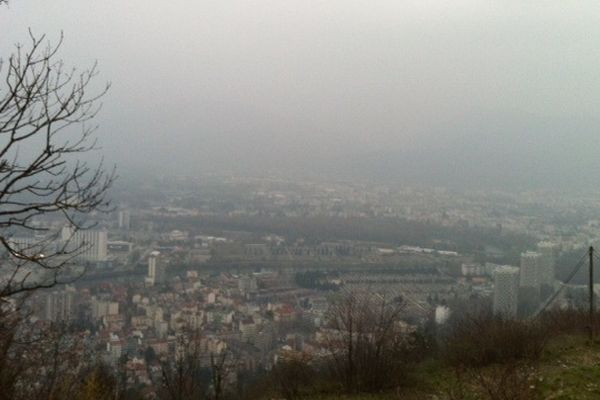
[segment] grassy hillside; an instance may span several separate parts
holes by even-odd
[[[600,343],[596,342],[590,346],[588,339],[582,336],[563,336],[552,341],[544,355],[538,374],[538,386],[543,399],[550,399],[575,400],[600,399]]]
[[[563,335],[552,339],[546,347],[541,359],[537,365],[527,367],[527,392],[508,398],[521,399],[589,400],[600,399],[600,341],[591,345],[585,335]],[[440,400],[469,399],[493,399],[490,395],[471,379],[464,386],[464,392],[460,393],[455,389],[460,386],[454,369],[443,365],[438,361],[429,360],[419,364],[412,373],[406,387],[398,391],[378,394],[360,395],[323,395],[310,398],[322,400],[399,400],[436,399]],[[499,371],[505,371],[500,367],[485,367],[476,372],[482,376],[495,375],[499,379]]]

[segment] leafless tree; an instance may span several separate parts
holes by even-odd
[[[236,366],[231,352],[227,350],[222,351],[217,353],[213,352],[210,353],[210,371],[211,387],[214,400],[223,400],[226,395],[226,386],[231,377],[235,372],[235,368]]]
[[[85,216],[95,211],[106,211],[111,208],[105,194],[115,178],[114,169],[107,171],[100,160],[96,165],[83,161],[83,155],[96,149],[94,134],[96,126],[91,123],[101,107],[99,100],[108,90],[108,85],[93,90],[97,69],[95,64],[87,70],[68,69],[57,55],[63,41],[62,34],[57,45],[51,46],[44,35],[36,36],[30,30],[28,46],[16,45],[15,51],[6,59],[0,59],[0,75],[3,79],[0,84],[0,244],[7,254],[0,284],[0,299],[23,292],[52,286],[58,283],[61,272],[87,245],[56,241],[60,232],[51,232],[43,225],[38,223],[40,218],[59,218],[76,230],[89,228],[85,221]],[[11,238],[24,232],[37,239],[22,244]]]
[[[56,45],[51,45],[44,35],[35,35],[30,31],[27,45],[17,44],[13,53],[6,57],[0,56],[0,399],[38,398],[43,399],[65,398],[79,382],[81,343],[76,335],[69,334],[64,326],[35,322],[28,311],[26,304],[29,294],[38,289],[51,287],[64,281],[66,268],[90,245],[86,243],[72,243],[68,240],[57,240],[61,233],[46,227],[68,224],[73,231],[89,228],[86,217],[90,212],[111,210],[106,194],[115,178],[114,169],[106,171],[101,160],[95,163],[85,161],[86,153],[96,150],[95,127],[91,122],[100,110],[99,99],[108,91],[108,84],[95,87],[96,65],[82,71],[67,68],[58,56],[63,40],[62,33]],[[0,0],[0,5],[8,4],[8,0]]]
[[[179,335],[176,344],[175,354],[160,360],[160,380],[157,385],[159,398],[174,400],[203,399],[207,390],[206,383],[202,381],[201,377],[202,363],[201,352],[199,342],[195,340],[191,340],[183,335]]]
[[[161,359],[160,364],[161,378],[157,385],[160,398],[175,400],[208,399],[221,400],[225,399],[225,388],[235,369],[234,359],[226,348],[219,351],[212,351],[203,345],[201,336],[198,332],[190,331],[178,336],[175,352],[172,356]]]
[[[332,302],[328,314],[329,333],[326,337],[326,345],[330,354],[332,371],[347,391],[367,391],[378,390],[397,385],[406,371],[407,358],[406,353],[411,346],[410,335],[402,327],[401,316],[405,304],[398,298],[389,300],[384,297],[368,291],[351,291]]]

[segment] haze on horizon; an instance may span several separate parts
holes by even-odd
[[[600,118],[600,3],[593,1],[562,2],[472,1],[296,1],[123,1],[12,0],[0,14],[0,53],[5,59],[16,42],[26,43],[28,27],[56,42],[62,30],[66,38],[61,54],[68,66],[87,67],[97,59],[101,73],[97,83],[112,82],[111,92],[105,97],[98,135],[107,161],[118,163],[120,176],[130,171],[193,173],[223,170],[258,174],[277,171],[297,176],[325,176],[470,186],[578,187],[600,183]]]

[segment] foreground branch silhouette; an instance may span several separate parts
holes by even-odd
[[[97,69],[95,64],[87,70],[67,69],[58,55],[63,39],[62,34],[57,45],[48,45],[45,35],[36,36],[30,30],[28,46],[16,45],[15,52],[6,59],[0,59],[0,193],[0,246],[6,253],[0,283],[0,299],[20,293],[53,286],[60,282],[61,271],[86,247],[85,243],[72,244],[69,240],[57,241],[60,232],[53,232],[38,222],[40,218],[58,219],[78,230],[89,228],[84,217],[95,211],[107,211],[111,208],[105,194],[115,179],[115,170],[106,171],[101,160],[96,166],[82,160],[83,155],[96,149],[96,142],[93,136],[96,126],[90,123],[101,108],[99,100],[109,88],[108,84],[99,88],[93,88]],[[12,239],[25,233],[36,238],[23,243]]]

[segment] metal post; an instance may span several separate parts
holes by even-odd
[[[594,291],[593,268],[593,255],[594,249],[592,245],[589,248],[589,313],[590,335],[590,340],[594,340]]]

